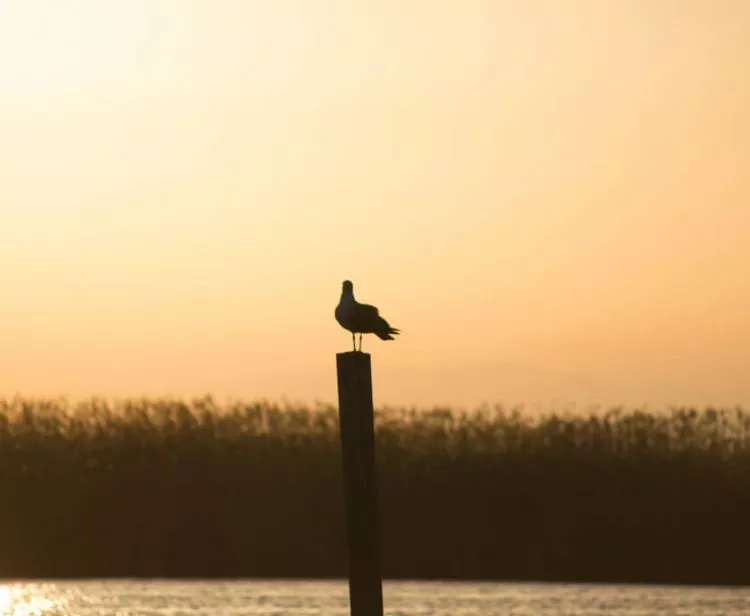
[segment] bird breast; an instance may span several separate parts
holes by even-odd
[[[335,317],[339,324],[346,329],[352,329],[353,311],[354,306],[350,303],[342,300],[335,309]]]

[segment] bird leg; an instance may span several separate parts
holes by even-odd
[[[362,338],[363,334],[361,333],[360,332],[359,345],[359,351],[362,352]]]
[[[353,350],[356,351],[356,342],[355,333],[353,332],[352,331],[353,348],[354,346]]]

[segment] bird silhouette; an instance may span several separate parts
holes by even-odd
[[[354,351],[357,351],[355,334],[359,333],[359,351],[362,351],[362,335],[366,333],[373,333],[383,340],[394,340],[393,336],[400,333],[399,329],[392,328],[386,320],[380,316],[378,309],[372,305],[362,304],[356,301],[353,291],[353,283],[346,279],[343,283],[340,300],[335,310],[335,318],[342,327],[352,333]]]

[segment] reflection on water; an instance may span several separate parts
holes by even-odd
[[[38,616],[50,614],[67,614],[64,605],[64,594],[59,591],[55,584],[38,584],[25,583],[21,584],[5,584],[0,587],[0,616]]]
[[[49,616],[60,615],[83,616],[192,616],[245,615],[284,616],[317,614],[348,615],[348,591],[346,582],[232,581],[189,582],[112,580],[108,581],[53,582],[10,582],[0,585],[0,616]],[[639,616],[643,615],[738,616],[750,613],[750,589],[739,589],[533,584],[385,582],[384,587],[386,614],[392,616],[494,616],[498,614],[512,614],[516,616]]]

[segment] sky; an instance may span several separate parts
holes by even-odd
[[[363,348],[372,354],[375,405],[480,405],[750,405],[750,3],[740,0],[569,0],[370,0],[133,0],[117,3],[92,0],[0,0],[0,396],[198,396],[336,402],[335,353],[351,350],[351,336],[333,320],[343,279],[351,279],[358,301],[375,304],[402,336],[390,343],[366,335]]]

